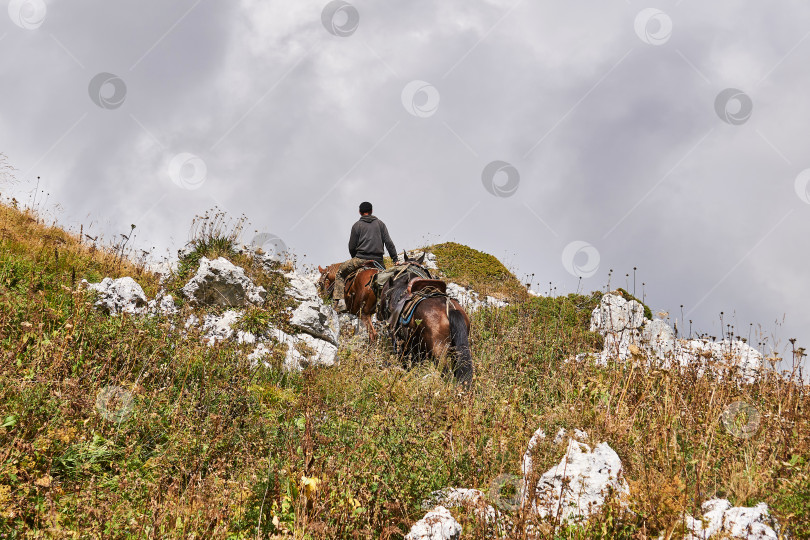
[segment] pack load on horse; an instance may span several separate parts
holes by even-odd
[[[405,252],[403,264],[378,273],[374,279],[373,287],[378,298],[377,319],[386,321],[395,354],[401,346],[402,353],[421,359],[432,356],[435,361],[450,355],[453,359],[453,373],[456,380],[466,386],[471,383],[473,375],[473,365],[469,342],[470,319],[457,301],[447,295],[445,281],[433,278],[428,269],[422,266],[424,254],[416,261],[409,259]]]
[[[379,271],[384,270],[384,266],[375,260],[368,260],[362,266],[354,270],[346,277],[344,291],[344,300],[346,304],[348,313],[358,316],[368,332],[369,340],[375,341],[377,333],[370,318],[375,314],[377,307],[377,296],[370,285]],[[318,269],[321,274],[318,283],[319,292],[329,297],[333,296],[337,272],[342,263],[336,263],[324,268],[319,266]]]

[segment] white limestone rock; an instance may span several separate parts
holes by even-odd
[[[141,314],[145,313],[148,307],[147,299],[141,286],[129,276],[115,279],[106,276],[100,283],[89,283],[85,280],[81,281],[90,290],[99,292],[95,305],[109,315],[117,315],[121,313]]]
[[[200,261],[200,265],[195,275],[183,288],[183,294],[193,303],[207,306],[214,305],[229,307],[242,307],[250,303],[262,305],[267,294],[264,288],[256,285],[246,276],[244,270],[222,257],[213,260],[203,257]]]
[[[523,457],[522,464],[523,481],[521,487],[521,501],[527,500],[527,496],[531,488],[530,481],[530,476],[534,470],[533,455],[540,441],[544,440],[548,437],[542,428],[538,428],[530,439]],[[567,430],[561,427],[557,432],[552,442],[556,445],[561,444],[566,441]],[[574,429],[574,439],[584,441],[588,439],[587,433],[578,429]]]
[[[337,312],[329,305],[325,304],[318,294],[316,282],[301,274],[291,272],[284,275],[290,282],[284,292],[300,303],[292,312],[290,324],[306,333],[337,346],[340,330],[340,323]]]
[[[693,339],[689,340],[676,340],[674,355],[675,362],[682,366],[697,365],[701,367],[701,372],[708,368],[728,367],[738,369],[741,378],[749,382],[753,382],[764,365],[763,355],[759,351],[740,340],[730,340],[726,339],[716,342],[705,339]]]
[[[320,301],[303,301],[293,310],[290,322],[291,325],[312,336],[329,342],[337,346],[339,336],[340,326],[338,315],[333,308],[324,304]]]
[[[184,324],[184,330],[188,330],[192,327],[196,326],[199,322],[199,318],[195,315],[194,314],[190,314],[188,318],[186,320]]]
[[[530,477],[534,469],[533,456],[536,448],[540,441],[546,439],[546,433],[542,428],[538,428],[530,439],[523,457],[522,464],[522,468],[523,480],[521,484],[520,495],[520,500],[524,501],[528,500],[528,495],[531,489]]]
[[[241,343],[256,345],[248,357],[254,367],[276,346],[283,347],[285,358],[282,367],[285,371],[300,371],[306,368],[332,366],[337,362],[337,347],[333,344],[305,333],[291,335],[273,327],[268,327],[266,331],[257,335],[234,328],[244,313],[237,310],[229,310],[221,315],[209,314],[205,315],[201,324],[201,332],[206,343],[211,346],[220,341],[231,340]],[[185,323],[185,330],[200,324],[200,320],[192,314]]]
[[[438,506],[429,512],[420,520],[413,525],[409,533],[405,536],[405,540],[458,540],[461,535],[462,529],[459,523],[455,520],[447,509],[442,506]]]
[[[339,322],[341,328],[348,327],[353,325],[357,325],[359,321],[359,317],[350,313],[346,312],[338,314]]]
[[[570,439],[567,451],[561,462],[544,473],[534,487],[534,497],[529,489],[524,495],[524,505],[531,503],[531,510],[542,517],[555,516],[564,522],[587,518],[600,510],[609,495],[614,492],[620,496],[629,496],[629,487],[623,477],[621,460],[605,441],[593,449],[587,444]],[[528,484],[532,473],[531,462],[527,463],[524,455],[524,482]]]
[[[703,503],[701,509],[703,513],[702,519],[696,519],[690,516],[686,517],[686,540],[707,540],[711,538],[741,538],[755,540],[778,540],[778,525],[774,518],[769,514],[767,504],[761,503],[753,507],[732,507],[730,502],[725,499],[713,499]]]
[[[337,361],[337,347],[329,342],[304,333],[290,335],[278,329],[272,328],[269,333],[269,337],[286,348],[285,358],[283,368],[287,371],[300,371],[309,367],[326,367],[334,365]]]
[[[178,310],[174,303],[173,295],[165,294],[161,291],[156,298],[148,302],[148,312],[155,315],[170,316],[176,314]]]
[[[159,276],[159,283],[162,284],[177,272],[178,264],[178,260],[171,261],[164,257],[161,261],[148,264],[149,271],[153,272]]]
[[[289,281],[284,293],[299,301],[304,301],[313,300],[319,297],[317,287],[317,280],[309,276],[294,272],[288,272],[283,275]]]
[[[227,340],[234,336],[234,331],[233,327],[242,316],[242,312],[234,310],[229,310],[221,315],[209,314],[205,315],[202,325],[202,331],[209,347],[218,341]]]
[[[189,242],[178,250],[177,254],[179,261],[186,257],[192,254],[197,249],[193,243]]]
[[[562,444],[566,439],[566,435],[573,439],[582,442],[588,441],[588,435],[585,431],[575,428],[573,435],[569,435],[569,432],[565,428],[561,427],[556,434],[553,443],[556,444]]]
[[[447,284],[447,292],[449,296],[457,300],[467,312],[473,312],[483,308],[500,308],[509,305],[509,303],[491,296],[484,296],[482,299],[477,292],[469,288],[451,282]]]
[[[598,307],[593,310],[591,317],[591,331],[598,332],[602,334],[621,332],[640,329],[646,321],[642,304],[634,300],[627,300],[619,292],[612,292],[603,296]]]
[[[657,318],[644,325],[642,332],[642,341],[651,356],[655,357],[661,360],[665,360],[671,357],[675,350],[676,340],[675,330],[664,320]]]
[[[592,312],[590,329],[601,334],[604,338],[603,350],[594,358],[597,363],[604,365],[611,361],[625,361],[636,355],[644,358],[649,362],[656,361],[664,368],[698,366],[702,374],[707,368],[716,371],[723,367],[736,368],[743,379],[752,382],[764,365],[763,355],[758,351],[740,340],[725,340],[714,342],[704,339],[677,339],[674,330],[665,320],[658,318],[651,321],[643,317],[643,306],[635,300],[628,301],[618,293],[613,292],[603,296],[599,306]],[[578,355],[577,359],[582,361],[590,355]]]
[[[641,329],[648,320],[644,318],[644,308],[638,301],[625,299],[619,292],[605,294],[602,298],[599,306],[594,309],[591,316],[590,331],[600,333],[604,338],[603,351],[600,357],[600,363],[606,363],[608,359],[616,359],[624,361],[632,356],[629,349],[630,345],[641,342]]]
[[[247,357],[251,362],[251,366],[255,369],[261,363],[265,367],[270,367],[270,364],[262,359],[273,351],[268,347],[266,343],[260,342],[255,348]]]

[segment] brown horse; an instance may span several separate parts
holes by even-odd
[[[381,292],[382,300],[377,317],[388,319],[393,347],[396,354],[398,342],[402,342],[402,352],[420,360],[432,355],[434,362],[447,356],[453,356],[453,373],[456,380],[466,386],[471,384],[473,376],[473,365],[469,342],[470,320],[460,303],[446,295],[444,282],[432,279],[428,269],[421,266],[424,256],[415,262],[405,255],[406,266],[400,274],[393,276],[383,287]],[[418,303],[413,310],[408,309],[409,298],[418,298]]]
[[[380,271],[373,267],[365,267],[358,270],[354,277],[346,281],[344,293],[345,302],[349,313],[359,316],[361,321],[367,329],[370,341],[375,341],[377,334],[370,317],[376,313],[377,297],[370,285],[373,277]],[[321,274],[318,284],[320,294],[327,293],[331,296],[340,262],[323,268],[319,265],[318,269]]]

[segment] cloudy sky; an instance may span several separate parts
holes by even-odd
[[[754,344],[765,337],[782,352],[791,336],[810,345],[808,232],[810,221],[809,101],[810,7],[806,2],[593,0],[589,2],[516,0],[375,2],[163,0],[6,0],[8,16],[0,16],[0,71],[2,75],[0,150],[16,169],[16,181],[1,185],[4,195],[35,202],[43,212],[75,230],[82,224],[110,239],[137,224],[134,244],[159,256],[174,251],[187,241],[192,217],[216,206],[252,222],[244,240],[259,232],[278,237],[307,263],[328,263],[347,258],[346,242],[360,201],[371,200],[400,250],[451,239],[499,256],[521,277],[534,274],[535,289],[556,294],[607,287],[628,286],[635,291],[684,330],[720,336],[720,316]]]

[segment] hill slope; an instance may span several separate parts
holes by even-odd
[[[435,254],[437,264],[443,275],[449,279],[460,284],[471,288],[484,295],[491,295],[502,299],[517,300],[524,300],[528,298],[526,288],[496,257],[455,242],[447,242],[427,247],[424,251]]]
[[[745,506],[764,500],[795,537],[810,536],[810,399],[805,388],[769,375],[753,384],[717,380],[690,370],[650,370],[634,364],[596,365],[569,361],[575,353],[598,350],[601,337],[588,331],[590,313],[599,302],[600,294],[530,299],[499,310],[481,310],[472,317],[472,338],[476,375],[474,390],[465,394],[429,362],[405,371],[383,341],[371,347],[344,334],[337,367],[284,373],[277,364],[255,366],[246,358],[251,347],[228,340],[209,348],[193,330],[183,331],[189,305],[172,318],[103,315],[92,306],[92,296],[77,286],[81,278],[132,275],[153,296],[160,281],[137,265],[9,207],[0,207],[0,426],[0,534],[235,538],[294,534],[299,538],[400,538],[423,513],[422,502],[432,491],[451,486],[478,488],[486,492],[502,474],[518,475],[528,439],[539,426],[551,434],[561,427],[585,429],[593,442],[608,441],[620,456],[631,487],[628,509],[609,505],[599,521],[558,530],[558,538],[638,537],[678,531],[685,512],[697,516],[702,501],[719,495]],[[445,272],[466,279],[458,260],[481,261],[485,270],[469,277],[471,284],[496,283],[500,271],[488,257],[458,253],[456,244],[432,248]],[[737,439],[721,425],[721,412],[740,399],[757,405],[761,427],[752,438]],[[489,538],[495,533],[471,511],[453,510],[468,538]],[[543,469],[559,462],[560,450],[549,440],[538,444],[533,459]],[[518,512],[513,516],[516,531],[532,520],[540,533],[550,535],[552,523]],[[270,315],[279,316],[280,303],[256,308]],[[249,264],[220,246],[236,263]]]

